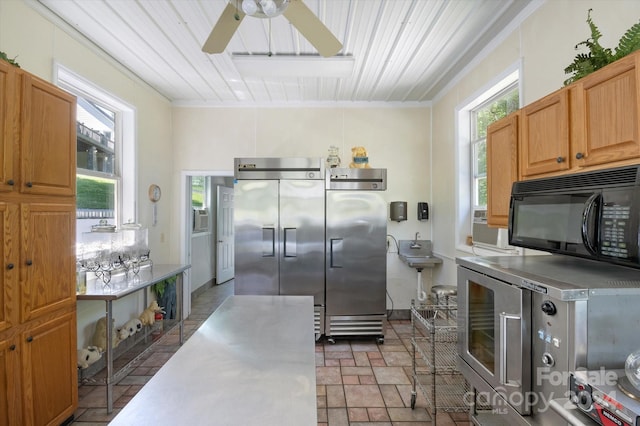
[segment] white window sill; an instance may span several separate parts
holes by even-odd
[[[492,249],[484,247],[465,245],[461,244],[456,246],[457,251],[462,252],[468,253],[474,256],[509,256],[522,255],[522,249],[515,247],[511,249],[500,249],[498,248]]]

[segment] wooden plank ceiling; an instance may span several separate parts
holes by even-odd
[[[223,53],[210,55],[202,52],[201,47],[226,6],[228,0],[38,0],[36,7],[55,19],[63,20],[174,103],[180,105],[272,105],[293,103],[370,102],[391,102],[410,103],[429,102],[497,35],[521,14],[529,11],[536,0],[303,0],[344,46],[338,56],[352,56],[356,63],[349,77],[241,77],[232,60],[232,54],[259,55],[317,55],[315,49],[283,15],[268,20],[246,16]]]

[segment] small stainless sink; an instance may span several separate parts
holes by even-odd
[[[443,260],[433,255],[432,250],[432,244],[430,240],[399,240],[399,256],[402,261],[410,267],[420,270],[428,267],[432,267],[436,264],[442,263]]]

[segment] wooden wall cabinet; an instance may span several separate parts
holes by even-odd
[[[509,207],[512,183],[518,180],[518,132],[519,112],[515,112],[491,124],[487,129],[487,143],[486,150],[487,172],[487,225],[495,227],[508,227]]]
[[[29,194],[75,196],[76,148],[75,142],[76,128],[75,114],[76,100],[74,96],[28,73],[0,60],[0,155],[0,192],[18,192]],[[73,138],[74,143],[65,143]]]
[[[75,115],[76,101],[74,96],[22,70],[0,61],[0,221],[1,228],[0,255],[2,269],[0,276],[0,424],[14,425],[58,425],[73,415],[77,405],[77,329],[75,307],[75,164],[76,152]]]
[[[42,317],[64,307],[76,304],[75,256],[59,255],[67,247],[75,248],[75,218],[76,212],[75,203],[50,202],[48,203],[22,203],[21,208],[21,268],[20,304],[21,308],[20,316],[22,323]]]
[[[23,423],[22,421],[21,400],[19,394],[13,390],[19,389],[19,381],[20,377],[19,362],[16,339],[8,339],[4,340],[0,339],[0,424],[5,425],[19,425]]]
[[[573,86],[572,120],[573,138],[573,160],[576,168],[584,169],[594,166],[606,165],[608,167],[617,162],[636,162],[640,155],[640,140],[638,127],[640,123],[640,52],[625,57],[596,72],[577,81]]]
[[[19,231],[18,213],[18,209],[17,205],[0,201],[0,224],[2,228],[0,235],[3,237],[0,246],[0,259],[3,259],[3,267],[0,273],[0,333],[17,323],[17,312],[13,307],[11,302],[15,297],[18,286],[18,270],[17,266],[18,246],[18,240],[16,232]]]
[[[77,374],[69,374],[70,370],[77,373],[76,331],[77,327],[75,310],[72,310],[24,331],[21,335],[22,364],[23,416],[23,424],[36,425],[59,425],[72,415],[77,405]]]
[[[489,226],[508,227],[508,210],[513,167],[508,159],[515,151],[508,147],[513,138],[517,140],[517,179],[525,180],[640,163],[640,50],[627,56],[587,76],[518,110],[518,124],[508,124],[509,117],[492,124],[487,131],[487,164],[488,196],[487,217]],[[519,127],[515,137],[511,130],[514,126]]]
[[[76,98],[68,93],[44,81],[25,73],[22,80],[20,155],[20,192],[32,194],[75,196],[76,186]],[[71,139],[74,143],[60,143]]]
[[[565,171],[570,168],[569,99],[569,89],[563,88],[521,109],[521,124],[519,140],[519,175],[521,179],[537,177],[548,173]]]
[[[0,192],[13,191],[14,179],[14,163],[16,159],[13,154],[16,144],[18,135],[17,122],[17,115],[15,109],[16,74],[11,65],[4,61],[0,60]]]

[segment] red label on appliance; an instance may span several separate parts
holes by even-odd
[[[599,422],[604,426],[632,426],[615,415],[606,409],[603,408],[596,404],[595,406],[597,410]]]

